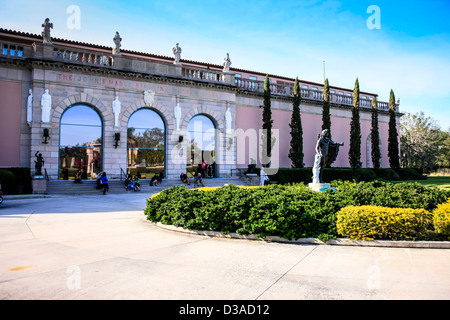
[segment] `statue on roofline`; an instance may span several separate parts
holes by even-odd
[[[50,29],[53,29],[53,23],[51,23],[49,18],[46,18],[44,24],[43,22],[42,26],[44,29],[42,33],[43,41],[43,43],[46,43],[51,44],[52,42],[51,40]]]

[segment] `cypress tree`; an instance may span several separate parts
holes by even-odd
[[[359,106],[360,102],[359,95],[359,82],[357,77],[355,84],[353,95],[353,102],[351,126],[350,135],[350,142],[349,159],[350,165],[352,169],[361,168],[362,164],[360,160],[361,156],[361,134],[360,121]]]
[[[331,128],[330,107],[330,92],[329,83],[328,79],[326,79],[324,84],[323,93],[323,101],[322,122],[322,131],[326,129],[328,129],[329,136],[328,136],[331,140]]]
[[[390,115],[389,124],[388,150],[389,161],[391,169],[397,169],[400,167],[399,154],[398,133],[397,130],[396,120],[395,107],[396,109],[395,100],[395,96],[392,88],[390,92],[389,107],[389,117]]]
[[[301,99],[301,92],[299,87],[298,76],[295,81],[294,88],[293,113],[292,111],[290,127],[291,129],[290,133],[291,137],[289,157],[291,159],[293,168],[303,168],[304,166],[303,160],[304,156],[303,151],[303,131],[302,126],[300,109]]]
[[[375,96],[372,100],[372,117],[371,140],[371,155],[372,161],[374,168],[380,168],[380,165],[381,155],[379,146],[380,142],[379,134],[378,121],[378,109],[376,97]]]
[[[272,124],[273,124],[271,108],[271,98],[270,81],[267,73],[264,84],[264,94],[263,117],[263,123],[262,127],[263,131],[262,138],[262,157],[261,161],[264,167],[270,167],[270,162],[272,147]]]

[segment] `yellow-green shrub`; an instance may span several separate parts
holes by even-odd
[[[337,233],[352,240],[373,240],[377,239],[400,240],[414,240],[427,239],[433,228],[433,214],[426,210],[422,209],[398,208],[392,208],[372,206],[348,206],[340,210],[337,215]]]
[[[433,216],[434,221],[435,231],[439,233],[444,235],[450,238],[450,200],[449,200],[445,203],[440,205],[433,211],[434,217]]]

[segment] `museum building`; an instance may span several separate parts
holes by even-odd
[[[224,61],[213,64],[181,59],[182,51],[179,44],[167,50],[174,52],[171,57],[122,49],[120,34],[113,35],[110,47],[50,37],[51,22],[47,19],[42,26],[44,31],[39,35],[0,28],[0,167],[29,167],[34,172],[36,156],[40,153],[44,160],[43,172],[51,179],[72,179],[79,169],[84,178],[95,178],[98,172],[106,171],[109,177],[118,178],[129,173],[139,173],[145,178],[161,172],[166,178],[178,178],[181,172],[193,172],[201,162],[206,161],[211,177],[230,177],[246,169],[251,162],[261,165],[261,146],[262,111],[265,73],[231,67],[230,55],[226,54]],[[270,166],[278,168],[292,167],[288,156],[290,147],[290,123],[293,106],[293,87],[295,79],[269,74],[270,81],[274,144]],[[299,79],[302,100],[300,109],[303,129],[304,161],[306,167],[313,167],[316,141],[322,125],[323,84]],[[331,128],[333,141],[344,143],[333,166],[349,167],[348,157],[353,90],[330,86]],[[371,100],[378,95],[361,91],[360,95],[361,159],[364,167],[371,167]],[[389,103],[378,101],[378,116],[380,137],[381,167],[389,167],[388,150]],[[396,104],[397,120],[401,117]]]

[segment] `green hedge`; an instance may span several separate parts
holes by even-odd
[[[426,179],[426,178],[419,169],[407,168],[403,168],[396,170],[388,168],[372,169],[374,168],[359,168],[354,170],[350,168],[325,168],[323,175],[323,180],[328,183],[335,180],[350,181],[354,180],[358,182],[363,181],[367,182],[375,180],[397,181],[402,180],[417,180]],[[276,181],[280,184],[301,183],[307,184],[312,182],[313,175],[312,168],[280,168],[276,174],[270,177],[272,181]]]
[[[196,230],[210,230],[219,231],[224,233],[235,232],[242,234],[255,234],[262,237],[267,236],[278,236],[288,239],[294,239],[311,237],[318,238],[324,241],[338,236],[336,225],[336,215],[339,210],[350,205],[369,205],[398,208],[407,208],[433,210],[440,204],[445,202],[450,196],[450,192],[433,187],[425,187],[417,183],[400,183],[396,184],[380,181],[366,183],[342,182],[333,182],[336,192],[329,191],[322,193],[313,191],[303,184],[285,185],[272,185],[255,189],[241,188],[231,185],[210,191],[192,190],[185,187],[172,187],[161,192],[158,196],[148,199],[145,211],[148,220]]]
[[[15,167],[11,168],[0,168],[0,183],[2,186],[2,192],[5,194],[27,194],[32,192],[31,173],[29,168]]]

